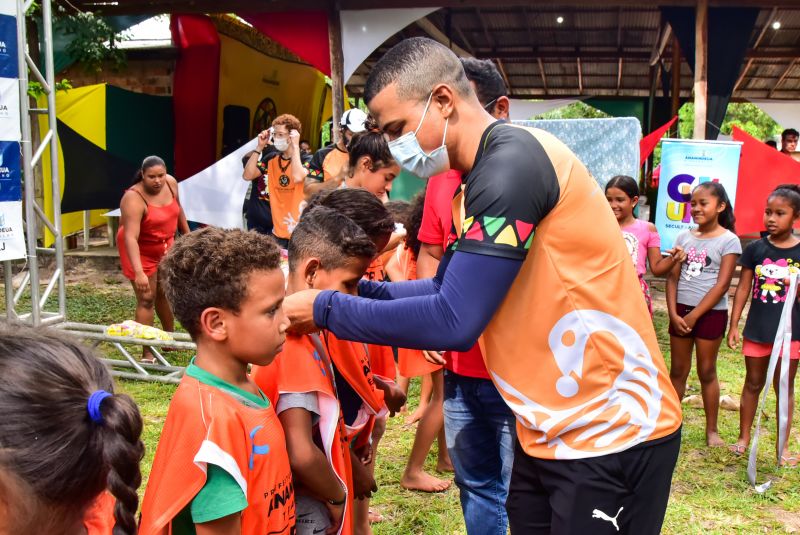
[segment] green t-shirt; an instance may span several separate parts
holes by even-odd
[[[247,499],[241,488],[232,476],[222,468],[211,463],[207,467],[207,478],[203,487],[187,506],[173,519],[172,524],[173,535],[196,535],[195,524],[208,522],[243,511],[248,505]],[[186,371],[187,375],[196,379],[202,383],[219,389],[229,394],[245,406],[262,409],[270,407],[270,403],[261,390],[258,396],[234,386],[195,365],[193,359]]]

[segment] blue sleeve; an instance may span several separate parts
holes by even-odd
[[[439,273],[445,272],[441,286],[435,294],[390,300],[367,299],[329,291],[321,292],[314,302],[314,319],[317,326],[330,330],[341,339],[416,349],[465,351],[472,347],[502,302],[522,265],[523,260],[456,251],[449,263],[442,262]]]
[[[359,282],[358,291],[360,297],[378,300],[389,300],[435,294],[438,290],[438,285],[435,279],[426,279],[409,281],[393,282],[378,282],[363,280]]]

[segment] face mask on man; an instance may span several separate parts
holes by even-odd
[[[395,140],[389,142],[389,148],[392,155],[400,166],[419,177],[425,179],[443,172],[449,169],[449,156],[447,152],[445,143],[449,117],[446,121],[443,134],[442,145],[427,155],[422,149],[417,138],[417,134],[421,127],[427,114],[432,98],[432,92],[426,104],[420,123],[415,131],[409,132]]]
[[[289,147],[289,140],[285,138],[278,138],[274,139],[273,144],[276,149],[281,152],[285,152]]]

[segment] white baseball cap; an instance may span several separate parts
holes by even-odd
[[[354,133],[362,132],[366,129],[365,124],[367,116],[363,111],[357,108],[352,108],[352,109],[345,111],[341,118],[340,123],[341,126],[346,128]]]

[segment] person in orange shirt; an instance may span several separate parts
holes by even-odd
[[[332,143],[318,150],[306,165],[307,176],[305,180],[305,197],[310,198],[321,191],[339,188],[343,184],[348,167],[349,153],[349,145],[354,135],[364,131],[366,127],[367,115],[357,107],[344,112],[340,120],[339,129],[339,138],[336,143]]]
[[[353,386],[360,396],[374,402],[361,404],[373,416],[382,410],[382,396],[362,373],[361,367],[356,359],[333,362],[319,334],[297,336],[289,334],[283,351],[270,366],[254,368],[253,379],[266,388],[273,384],[277,387],[276,409],[285,433],[297,498],[297,535],[311,535],[322,532],[352,534],[353,498],[365,498],[377,489],[374,478],[367,470],[362,460],[369,452],[368,444],[361,456],[350,448],[350,438],[361,429],[346,426],[338,398],[337,380],[342,369],[349,366],[349,376],[362,376],[363,380]],[[354,294],[366,267],[376,253],[374,244],[352,220],[332,209],[319,206],[304,213],[289,243],[289,269],[287,294],[310,288],[330,289]],[[326,508],[327,515],[317,514]]]
[[[283,431],[270,401],[248,376],[249,364],[268,365],[281,350],[288,321],[281,307],[285,294],[285,279],[280,267],[280,250],[272,239],[257,233],[207,227],[179,239],[160,265],[167,296],[176,316],[197,345],[197,351],[172,399],[155,456],[142,507],[140,535],[195,534],[289,535],[295,531],[295,508],[293,484]]]
[[[281,248],[286,249],[292,231],[296,225],[305,204],[303,189],[306,171],[303,165],[299,145],[302,125],[294,115],[282,114],[274,120],[271,128],[260,133],[258,137],[257,151],[251,155],[245,166],[243,178],[251,181],[263,177],[267,187],[265,194],[269,199],[273,225],[272,232]]]
[[[113,527],[116,534],[134,535],[136,531],[137,490],[141,481],[139,463],[145,450],[141,441],[142,419],[137,406],[128,395],[114,393],[114,383],[107,368],[88,348],[60,333],[15,325],[12,330],[0,329],[0,374],[3,378],[0,388],[0,490],[0,534],[37,535],[47,533],[86,533],[90,535],[111,535]]]
[[[389,140],[391,153],[404,168],[420,176],[432,176],[449,168],[463,172],[464,192],[453,199],[455,244],[449,248],[434,279],[394,283],[360,283],[358,297],[310,290],[292,295],[285,304],[294,330],[325,328],[347,339],[419,349],[466,351],[478,340],[492,380],[517,419],[517,441],[506,508],[512,533],[660,533],[669,497],[672,475],[678,457],[682,420],[680,402],[667,371],[632,262],[601,189],[583,164],[564,144],[547,132],[496,121],[479,102],[457,57],[447,47],[427,38],[413,38],[400,41],[373,66],[364,89],[365,102]]]

